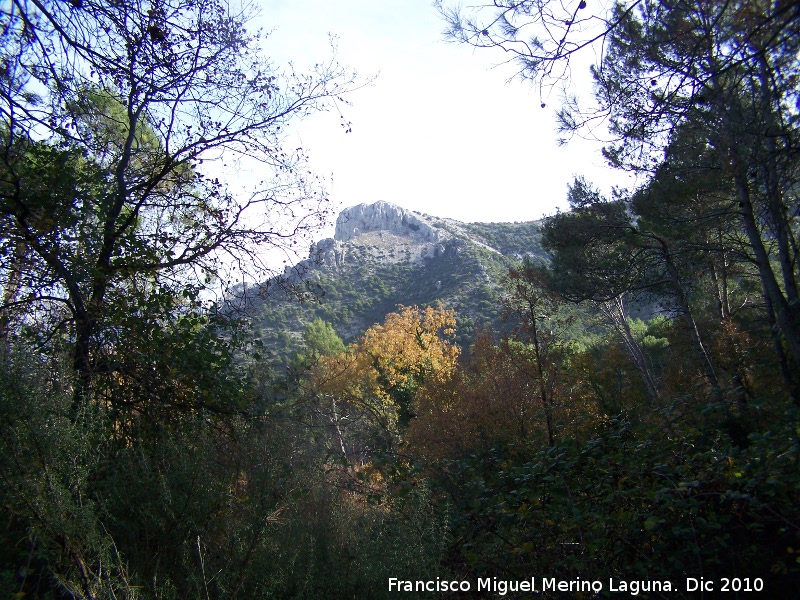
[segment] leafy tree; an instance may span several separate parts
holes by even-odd
[[[315,318],[306,328],[303,334],[303,340],[305,349],[309,354],[319,356],[339,354],[345,350],[344,344],[331,325],[319,318]]]
[[[714,226],[719,224],[720,211],[713,211],[714,218],[684,210],[674,217],[668,209],[659,211],[650,203],[664,181],[657,179],[629,200],[619,198],[609,201],[596,194],[587,193],[586,183],[579,179],[570,191],[571,212],[557,215],[545,225],[543,244],[554,254],[551,268],[556,287],[574,301],[591,300],[604,304],[603,312],[619,331],[631,357],[642,375],[652,398],[657,396],[653,380],[647,370],[638,344],[626,329],[627,319],[618,304],[624,295],[645,290],[659,298],[683,317],[704,377],[717,398],[721,399],[722,387],[690,302],[691,288],[707,261],[700,261],[697,256],[708,256],[724,250],[709,243],[708,220]],[[679,192],[672,187],[672,195]]]
[[[295,378],[301,379],[305,377],[310,369],[324,356],[336,355],[345,352],[345,344],[338,335],[331,324],[317,317],[307,324],[302,334],[303,344],[301,349],[296,352],[291,361],[289,367]]]
[[[770,304],[795,371],[800,363],[800,331],[796,312],[797,268],[794,256],[797,239],[793,220],[797,163],[791,148],[797,135],[797,120],[789,107],[795,101],[798,87],[790,82],[798,76],[797,37],[793,35],[799,14],[787,5],[763,3],[708,4],[701,7],[689,2],[676,4],[671,10],[645,4],[639,13],[626,15],[609,40],[609,59],[597,73],[600,105],[609,109],[611,130],[621,136],[620,142],[608,149],[608,156],[619,166],[638,169],[644,166],[636,154],[650,146],[657,152],[674,139],[680,126],[693,127],[704,144],[720,158],[729,186],[733,189],[741,229],[745,234],[760,277],[765,300]],[[648,94],[642,93],[645,86],[652,88]]]
[[[564,302],[548,287],[545,272],[526,262],[523,266],[509,271],[502,281],[506,293],[501,299],[503,318],[512,329],[497,340],[487,330],[479,335],[462,364],[435,385],[421,388],[414,402],[416,416],[408,430],[408,447],[421,463],[429,465],[499,446],[529,443],[533,440],[545,440],[551,447],[566,427],[574,434],[578,423],[592,409],[576,406],[570,391],[571,377],[567,374],[570,355],[567,331],[576,318],[565,310]]]
[[[407,422],[411,408],[410,401],[415,390],[429,381],[446,378],[455,366],[459,353],[458,348],[451,343],[450,338],[455,332],[455,316],[453,312],[442,308],[428,307],[423,309],[415,307],[400,307],[399,312],[389,314],[382,325],[375,325],[367,331],[358,345],[358,349],[374,370],[381,384],[400,410],[400,423]]]
[[[545,417],[547,437],[550,446],[555,445],[555,424],[554,415],[558,401],[558,388],[562,382],[561,371],[565,364],[565,341],[562,333],[571,318],[559,314],[560,299],[548,285],[545,272],[526,262],[520,269],[510,269],[504,281],[510,292],[503,302],[505,318],[516,323],[513,340],[504,340],[503,344],[517,368],[524,372],[537,391]]]
[[[556,437],[550,448],[497,444],[441,463],[440,485],[453,501],[453,545],[447,559],[453,571],[510,578],[511,574],[547,571],[565,578],[640,573],[648,580],[746,567],[771,579],[775,594],[792,594],[798,573],[782,546],[785,535],[796,536],[797,526],[777,523],[795,512],[798,436],[791,434],[782,445],[768,442],[796,429],[798,353],[797,276],[797,92],[799,10],[789,2],[662,2],[645,0],[601,6],[582,0],[564,3],[524,0],[453,9],[440,5],[456,39],[480,47],[502,48],[545,95],[549,86],[568,82],[572,57],[583,50],[597,49],[593,70],[596,105],[587,107],[568,95],[559,116],[563,134],[581,133],[605,121],[612,136],[604,152],[611,165],[639,174],[640,188],[605,198],[580,178],[570,188],[571,210],[544,223],[544,245],[551,253],[550,282],[568,301],[591,301],[617,329],[620,342],[608,337],[587,341],[569,357],[571,396],[597,406],[584,436]],[[639,296],[665,315],[646,323],[628,319],[622,301]],[[756,540],[747,533],[755,528],[764,533]]]
[[[447,381],[456,366],[459,350],[450,339],[454,333],[455,321],[453,312],[437,308],[400,307],[399,312],[388,314],[383,324],[371,327],[359,341],[340,354],[322,357],[311,375],[310,392],[317,400],[330,405],[329,417],[335,428],[341,453],[348,463],[395,460],[401,436],[415,417],[418,409],[415,400],[424,388],[436,387]],[[352,424],[353,431],[348,434],[342,423]]]
[[[797,120],[798,38],[795,34],[800,14],[791,2],[654,2],[617,3],[607,8],[582,1],[560,5],[550,2],[501,2],[465,10],[442,9],[456,39],[481,47],[501,47],[519,60],[520,73],[545,87],[568,77],[571,57],[602,40],[601,58],[593,67],[596,107],[584,107],[574,98],[567,98],[559,117],[564,132],[573,134],[604,118],[614,139],[604,151],[612,165],[653,177],[688,131],[698,153],[686,160],[684,168],[702,169],[709,155],[716,157],[717,181],[723,181],[735,226],[743,235],[760,280],[765,307],[779,335],[779,355],[785,355],[786,373],[800,372],[800,316],[798,312],[797,219]],[[788,382],[795,400],[798,396],[796,379]]]
[[[155,290],[196,303],[199,290],[217,278],[227,283],[226,273],[233,265],[261,265],[254,259],[256,246],[296,243],[299,235],[311,230],[326,217],[325,199],[315,179],[306,175],[302,153],[281,150],[281,137],[287,122],[327,106],[352,86],[352,78],[334,63],[320,64],[312,75],[282,74],[260,53],[260,35],[246,32],[249,14],[214,0],[113,4],[88,0],[81,2],[12,2],[2,10],[3,122],[0,150],[2,165],[2,253],[17,260],[3,273],[5,321],[11,309],[39,314],[35,306],[47,305],[71,331],[75,372],[75,414],[84,408],[95,375],[104,370],[100,347],[109,334],[109,315],[124,297],[145,303]],[[239,157],[258,161],[274,178],[239,196],[200,166],[206,160],[224,155],[229,162]],[[57,180],[47,182],[46,190],[64,190],[60,195],[31,187],[29,179],[41,166]]]
[[[280,143],[291,120],[335,105],[355,80],[332,60],[306,75],[278,70],[261,52],[261,35],[247,32],[250,12],[215,0],[151,2],[11,1],[0,8],[0,322],[0,409],[3,506],[14,525],[2,536],[1,576],[23,594],[77,597],[230,597],[258,587],[255,558],[266,556],[272,515],[286,508],[293,482],[282,461],[264,456],[294,456],[285,437],[276,436],[272,447],[260,421],[269,389],[253,385],[247,365],[237,360],[246,342],[232,315],[204,301],[214,293],[231,288],[246,270],[263,277],[262,249],[289,246],[326,219],[327,201],[317,179],[306,171],[302,151],[285,151]],[[248,191],[227,187],[217,165],[227,168],[255,160],[266,180]],[[25,565],[36,565],[36,577],[27,578]],[[219,575],[204,573],[201,563]]]

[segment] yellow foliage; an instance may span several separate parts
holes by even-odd
[[[400,312],[388,314],[383,325],[375,325],[367,331],[356,347],[356,352],[378,373],[384,378],[389,387],[405,386],[411,383],[432,379],[440,380],[449,376],[457,363],[459,349],[446,339],[455,333],[455,317],[453,311],[430,307],[423,309],[415,307],[400,307]]]
[[[408,403],[421,386],[443,381],[450,377],[457,364],[459,349],[448,339],[456,332],[454,311],[431,307],[424,308],[400,306],[399,312],[388,314],[383,324],[371,327],[359,341],[353,344],[340,354],[321,357],[312,375],[311,380],[315,393],[332,396],[366,412],[385,430],[396,434],[400,411],[409,409]]]

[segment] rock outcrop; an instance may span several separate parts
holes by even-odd
[[[365,233],[376,231],[384,231],[398,235],[412,238],[424,242],[436,242],[440,240],[440,231],[434,227],[425,219],[396,205],[383,201],[379,201],[372,204],[362,204],[343,210],[337,220],[334,239],[341,242],[345,242]]]
[[[447,232],[434,227],[427,218],[385,201],[379,201],[373,204],[362,204],[342,210],[336,222],[335,237],[321,240],[311,246],[309,258],[291,267],[287,267],[284,277],[293,281],[304,276],[316,268],[320,268],[326,271],[342,271],[351,262],[376,262],[382,264],[413,264],[439,256],[444,252],[446,240],[450,237]]]
[[[324,265],[330,268],[344,268],[345,260],[347,253],[347,248],[340,242],[332,238],[327,238],[312,244],[309,256],[309,260],[318,265]]]
[[[362,204],[342,210],[337,219],[334,238],[323,239],[312,244],[308,258],[286,268],[283,274],[283,282],[290,284],[300,283],[315,272],[318,280],[321,272],[332,274],[343,274],[357,266],[367,267],[372,271],[393,265],[399,266],[422,265],[451,253],[457,256],[466,243],[500,256],[502,252],[486,243],[497,228],[515,231],[518,225],[504,224],[496,225],[466,224],[450,219],[433,217],[408,210],[385,201],[378,201],[372,204]],[[499,242],[514,245],[513,234],[496,236]]]

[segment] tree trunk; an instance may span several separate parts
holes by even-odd
[[[620,336],[634,365],[640,373],[648,394],[654,403],[658,403],[659,397],[654,379],[650,370],[647,366],[646,359],[639,343],[633,336],[628,323],[623,302],[622,295],[614,299],[600,304],[600,309],[603,314],[610,322]]]
[[[11,306],[17,301],[22,277],[22,272],[28,253],[28,245],[21,241],[16,242],[11,264],[8,267],[8,278],[3,293],[2,306],[0,306],[0,353],[7,351],[9,343],[9,330]]]
[[[535,312],[531,305],[531,323],[532,339],[539,383],[540,395],[545,415],[549,446],[554,447],[554,429],[552,419],[552,399],[548,397],[546,386],[546,377],[544,373],[543,361],[540,352],[538,330]]]
[[[71,419],[74,424],[79,420],[88,398],[92,374],[90,344],[93,331],[93,321],[86,310],[75,316],[76,339],[73,351],[73,368],[76,376],[71,409]]]
[[[665,243],[661,241],[662,247],[661,251],[670,281],[680,309],[688,328],[689,334],[699,359],[706,379],[712,388],[712,392],[719,401],[723,400],[722,390],[710,357],[703,343],[699,330],[695,321],[681,282],[679,273],[673,261]]]
[[[787,346],[787,362],[791,371],[800,373],[800,313],[800,305],[791,305],[783,293],[772,269],[769,256],[765,247],[756,221],[748,184],[745,173],[740,165],[734,164],[735,172],[734,176],[741,214],[743,219],[746,234],[753,250],[756,265],[758,269],[764,295],[771,305],[773,310],[777,326]]]

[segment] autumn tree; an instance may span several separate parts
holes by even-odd
[[[341,423],[348,423],[351,449],[340,437],[340,449],[348,461],[367,461],[382,454],[390,457],[399,450],[398,446],[408,426],[426,408],[418,406],[416,398],[423,388],[434,388],[444,383],[455,369],[459,352],[452,340],[455,329],[455,318],[452,311],[431,307],[400,307],[398,312],[388,314],[383,324],[374,325],[355,343],[343,352],[322,358],[311,376],[311,391],[316,398],[327,399],[340,434],[345,428]]]
[[[446,377],[438,378],[435,385],[426,385],[419,391],[415,403],[416,418],[412,421],[408,436],[410,450],[416,456],[429,462],[460,457],[490,448],[516,444],[523,445],[544,439],[549,446],[555,445],[559,430],[577,421],[590,412],[572,404],[568,372],[569,353],[567,331],[574,318],[565,310],[566,305],[548,285],[546,272],[527,262],[518,268],[511,268],[502,280],[504,291],[500,304],[508,330],[501,336],[493,336],[488,330],[479,334],[462,363],[454,370],[443,371]]]
[[[421,466],[435,472],[446,461],[456,460],[494,448],[522,445],[547,439],[564,415],[564,406],[553,406],[552,385],[545,381],[545,405],[543,403],[534,354],[529,346],[507,338],[500,340],[485,331],[479,334],[459,366],[448,379],[435,386],[427,386],[421,390],[416,399],[417,415],[410,425],[407,436],[409,451]],[[546,375],[551,376],[553,370],[548,367]],[[561,395],[555,401],[560,402]]]

